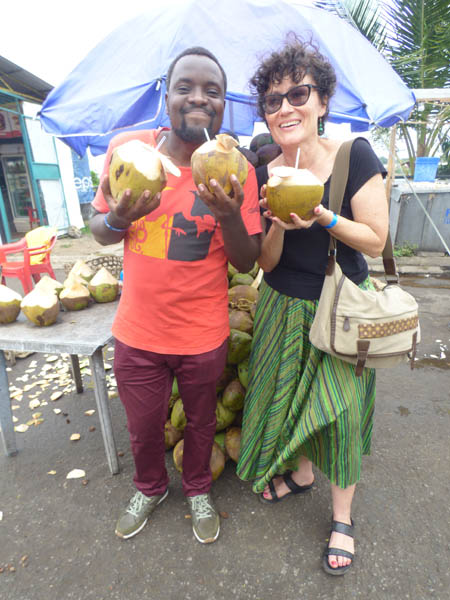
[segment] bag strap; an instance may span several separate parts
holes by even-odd
[[[342,143],[337,152],[331,177],[329,197],[329,209],[339,215],[341,211],[343,199],[348,179],[350,160],[350,154],[354,139]],[[384,270],[388,283],[398,283],[399,279],[393,252],[392,242],[389,229],[385,245],[382,253]],[[336,239],[330,235],[329,252],[329,256],[335,256],[336,252]],[[327,274],[330,268],[327,267]]]

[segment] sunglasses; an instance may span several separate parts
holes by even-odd
[[[319,89],[318,86],[310,84],[303,84],[292,88],[286,94],[269,94],[265,96],[262,102],[262,106],[266,114],[272,114],[276,112],[281,108],[284,98],[287,98],[289,104],[295,107],[301,106],[307,103],[311,94],[311,89]]]

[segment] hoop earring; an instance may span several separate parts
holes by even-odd
[[[324,124],[323,117],[319,117],[318,119],[317,126],[318,135],[321,136],[324,134],[325,128]]]

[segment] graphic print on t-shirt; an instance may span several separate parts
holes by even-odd
[[[172,215],[162,214],[152,220],[152,212],[148,217],[144,217],[135,222],[129,231],[129,250],[149,257],[179,261],[195,261],[205,259],[208,254],[211,240],[217,226],[217,221],[205,203],[201,200],[196,191],[190,191],[193,197],[192,203],[186,203],[182,206],[183,210]]]

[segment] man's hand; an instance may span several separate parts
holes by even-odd
[[[101,182],[101,189],[110,211],[113,216],[115,226],[125,228],[129,227],[131,223],[150,213],[159,206],[161,198],[161,193],[158,193],[153,196],[149,190],[145,190],[134,204],[130,207],[131,189],[126,189],[118,201],[111,194],[109,181],[109,177],[105,176]]]
[[[240,209],[244,198],[244,194],[241,186],[236,176],[233,173],[230,178],[233,190],[233,197],[228,196],[218,182],[211,178],[210,184],[214,190],[212,194],[204,184],[198,185],[199,196],[210,209],[213,214],[218,221],[226,220],[231,217],[235,217],[240,214]]]
[[[209,180],[215,193],[210,193],[204,184],[198,185],[199,196],[209,208],[219,223],[221,227],[225,251],[230,262],[241,272],[248,272],[253,266],[260,251],[260,234],[249,236],[241,216],[241,209],[244,199],[244,192],[236,176],[231,174],[230,179],[233,190],[233,197],[230,198],[216,180]]]

